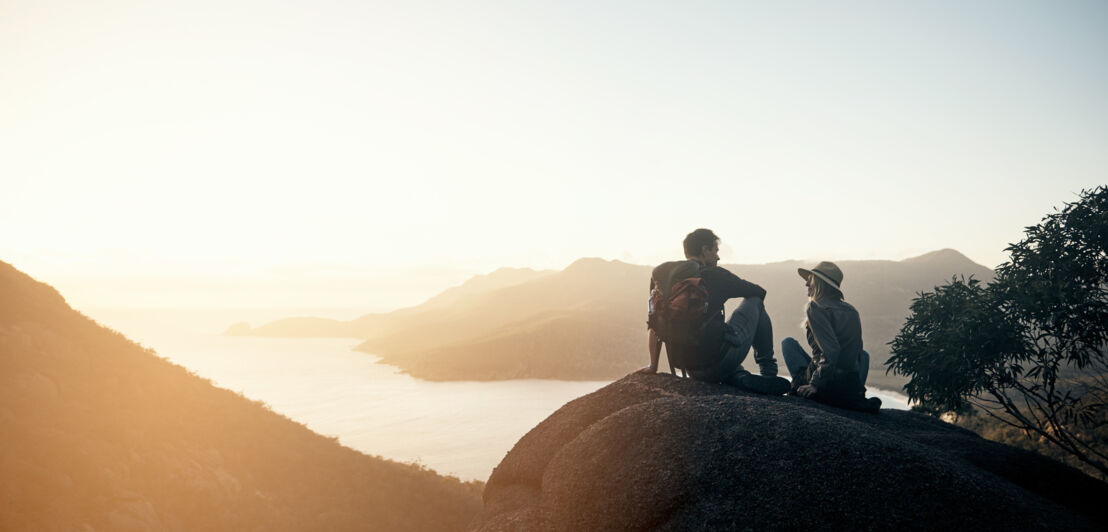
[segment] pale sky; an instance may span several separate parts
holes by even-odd
[[[390,308],[415,303],[476,273],[502,266],[560,268],[586,255],[649,265],[679,256],[682,236],[696,227],[711,227],[722,237],[724,263],[761,263],[792,259],[901,259],[950,247],[991,268],[1006,259],[1002,249],[1049,211],[1108,178],[1108,1],[579,2],[165,1],[0,1],[0,259],[58,287],[76,306],[253,306]]]

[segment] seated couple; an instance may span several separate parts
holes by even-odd
[[[652,374],[657,371],[661,350],[664,343],[672,371],[679,369],[696,380],[728,384],[761,394],[778,395],[789,393],[839,407],[876,412],[881,402],[876,398],[866,399],[864,384],[868,370],[868,354],[862,349],[861,326],[857,311],[844,301],[840,288],[842,273],[834,263],[823,262],[811,269],[797,269],[809,291],[805,323],[806,339],[813,353],[810,357],[794,338],[786,338],[782,343],[783,356],[793,382],[778,377],[778,366],[774,357],[772,324],[764,306],[765,290],[718,266],[719,238],[709,229],[696,229],[684,239],[685,261],[667,262],[654,269],[651,280],[648,325],[649,366],[640,371]],[[751,374],[741,366],[752,347],[760,375]],[[724,321],[724,303],[730,298],[743,298],[728,320]]]

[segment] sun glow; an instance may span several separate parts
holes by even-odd
[[[76,297],[105,305],[130,278],[143,286],[155,279],[203,288],[215,304],[237,299],[218,287],[289,274],[289,283],[261,283],[242,300],[277,290],[314,306],[338,304],[340,284],[434,273],[412,293],[430,294],[471,274],[506,266],[560,268],[585,255],[649,264],[672,258],[685,231],[707,225],[723,237],[724,262],[755,263],[791,259],[902,258],[953,247],[988,267],[1003,261],[1003,247],[1050,208],[1103,181],[1108,133],[1105,9],[1090,5],[1042,17],[1041,6],[1000,4],[971,11],[952,3],[921,7],[868,4],[857,13],[812,3],[803,13],[731,3],[680,6],[562,4],[537,6],[347,3],[276,6],[257,2],[88,5],[72,2],[5,4],[0,27],[0,168],[6,200],[0,214],[0,258],[66,289]],[[413,303],[418,297],[382,296],[383,306]]]

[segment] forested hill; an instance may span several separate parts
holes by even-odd
[[[0,447],[0,530],[461,530],[480,507],[480,485],[438,475],[419,466],[402,464],[350,450],[237,394],[220,389],[72,310],[57,291],[0,262]]]
[[[234,333],[273,336],[347,336],[365,339],[359,349],[372,353],[418,377],[436,380],[469,379],[483,380],[519,378],[615,379],[645,364],[645,300],[651,267],[597,259],[581,259],[560,272],[501,272],[477,278],[424,305],[384,314],[372,314],[347,322],[309,318],[282,320],[253,329],[239,325]],[[881,366],[888,356],[888,345],[905,320],[911,301],[919,291],[928,290],[958,274],[988,281],[993,271],[975,263],[956,251],[947,249],[900,261],[868,260],[836,261],[845,274],[843,288],[847,300],[861,312],[864,342],[872,358],[870,384],[895,390],[903,385],[903,378],[885,375]],[[796,270],[812,264],[792,261],[760,265],[723,265],[732,272],[767,289],[766,303],[778,340],[786,336],[804,337],[799,328],[807,292]]]

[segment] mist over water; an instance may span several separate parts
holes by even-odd
[[[235,311],[91,311],[86,314],[218,385],[258,401],[323,435],[336,436],[343,445],[371,454],[405,462],[418,462],[443,474],[484,481],[518,438],[566,402],[604,386],[608,381],[573,382],[540,380],[433,382],[420,380],[401,373],[394,367],[376,363],[377,358],[351,349],[361,342],[355,339],[284,339],[222,336],[222,332],[231,322],[257,319],[253,324],[277,317],[270,311],[243,314]]]
[[[259,401],[320,434],[337,437],[342,444],[363,452],[405,462],[418,462],[437,471],[467,480],[486,480],[494,467],[523,435],[565,403],[604,386],[610,381],[570,381],[534,380],[433,382],[416,379],[391,366],[376,363],[377,358],[351,349],[361,342],[355,339],[289,339],[222,336],[222,332],[232,323],[248,321],[253,325],[282,316],[311,315],[350,319],[351,310],[298,312],[283,310],[247,311],[94,310],[84,312],[102,324],[112,328],[218,385]],[[869,394],[881,397],[886,407],[906,408],[903,396],[872,389]]]

